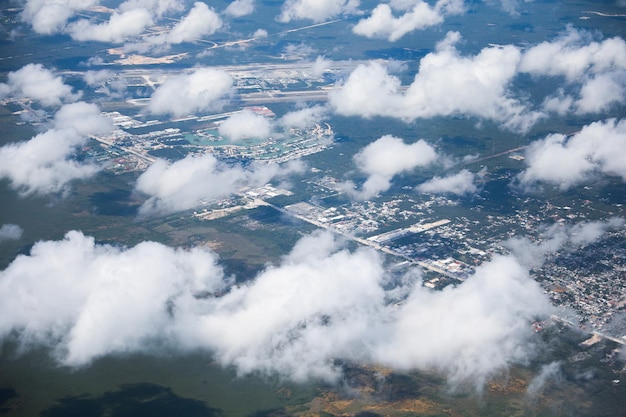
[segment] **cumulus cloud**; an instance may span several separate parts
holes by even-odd
[[[313,75],[315,76],[319,76],[323,75],[326,70],[330,67],[332,63],[331,61],[326,59],[322,56],[318,56],[314,62],[313,63],[311,69]]]
[[[96,105],[79,102],[63,106],[56,114],[50,129],[24,142],[10,143],[0,148],[0,178],[8,178],[12,188],[17,190],[23,195],[56,193],[64,191],[70,181],[91,176],[100,170],[100,166],[90,163],[82,163],[70,158],[75,151],[86,143],[86,135],[107,132],[111,126],[110,122],[101,115]]]
[[[287,129],[292,128],[301,129],[322,122],[327,117],[328,109],[324,106],[314,106],[288,112],[279,119],[278,123]]]
[[[39,343],[52,347],[60,363],[78,367],[106,354],[148,351],[155,345],[210,351],[223,365],[234,365],[240,373],[257,372],[280,375],[300,382],[311,378],[334,381],[341,375],[335,361],[339,359],[387,365],[397,369],[436,369],[445,373],[452,383],[473,382],[481,386],[489,377],[514,363],[527,361],[532,352],[531,321],[552,311],[539,285],[512,256],[500,256],[477,269],[475,274],[462,284],[434,292],[420,285],[418,274],[407,284],[408,297],[399,306],[389,294],[398,284],[387,274],[382,256],[370,248],[350,250],[326,231],[303,237],[279,264],[268,267],[250,282],[236,285],[225,279],[215,255],[208,248],[174,249],[148,241],[128,249],[94,243],[94,239],[75,232],[69,232],[62,241],[39,242],[33,246],[30,255],[17,257],[0,275],[0,336],[16,335],[24,343]]]
[[[6,223],[8,224],[3,224],[0,228],[0,243],[11,240],[18,240],[22,237],[23,229],[19,225]]]
[[[477,188],[474,182],[475,180],[475,174],[465,169],[464,169],[456,174],[444,177],[437,176],[428,181],[417,186],[417,190],[422,193],[445,194],[452,194],[459,195],[472,194],[477,192]]]
[[[288,175],[295,172],[301,172],[303,166],[298,160],[283,165],[273,164],[254,164],[246,168],[237,165],[233,166],[220,162],[211,153],[198,157],[188,157],[170,164],[163,160],[158,160],[152,165],[137,179],[136,190],[148,196],[148,200],[140,207],[140,215],[150,215],[156,213],[166,213],[184,210],[195,207],[203,200],[222,198],[238,191],[245,186],[261,186],[275,178]]]
[[[367,199],[373,197],[390,188],[393,176],[401,173],[410,171],[420,166],[425,166],[435,161],[437,157],[436,150],[422,139],[412,144],[405,144],[402,139],[389,135],[385,135],[368,145],[357,153],[353,158],[359,170],[368,175],[360,190],[355,190],[353,182],[345,183],[345,190],[357,199]]]
[[[255,0],[235,0],[230,3],[224,11],[224,13],[235,18],[249,15],[253,13],[255,8]]]
[[[592,123],[584,127],[578,132],[570,136],[559,134],[552,134],[540,140],[534,142],[526,149],[526,160],[527,168],[517,177],[523,187],[530,188],[538,182],[546,182],[555,185],[564,190],[587,180],[593,173],[602,173],[619,176],[626,182],[626,120],[609,119]]]
[[[21,19],[31,25],[36,33],[48,35],[61,32],[66,26],[67,22],[77,11],[84,10],[99,4],[99,0],[59,0],[55,1],[45,0],[27,0],[24,5],[24,9],[21,14]]]
[[[242,111],[234,114],[219,125],[218,129],[219,135],[226,137],[232,142],[237,142],[244,138],[259,138],[263,139],[270,136],[272,129],[270,120],[262,115],[256,114],[247,108]]]
[[[353,33],[370,38],[385,38],[392,42],[413,31],[423,29],[442,23],[447,15],[451,15],[464,13],[465,9],[463,0],[439,0],[432,6],[421,0],[409,2],[395,2],[379,4],[372,12],[370,17],[360,20],[353,28]],[[404,12],[400,17],[394,17],[394,10],[403,10]]]
[[[532,47],[525,51],[520,62],[520,71],[536,75],[564,76],[568,81],[574,81],[587,74],[596,74],[615,69],[626,69],[626,41],[618,37],[610,38],[600,42],[592,41],[589,33],[569,27],[567,31],[562,36],[551,42],[546,41]]]
[[[130,249],[95,244],[94,239],[74,231],[67,234],[63,240],[36,243],[28,256],[19,257],[0,273],[0,294],[1,302],[0,335],[6,336],[13,330],[19,331],[23,343],[39,342],[54,347],[57,358],[66,365],[79,366],[105,354],[140,350],[175,329],[175,320],[179,310],[197,302],[195,296],[215,292],[224,286],[222,269],[216,265],[216,256],[207,249],[176,250],[153,242],[144,242]]]
[[[64,83],[61,77],[55,75],[52,71],[47,69],[40,64],[28,64],[18,70],[9,73],[7,83],[0,83],[0,98],[8,96],[18,98],[27,98],[38,101],[45,106],[56,106],[60,105],[64,102],[69,102],[77,100],[80,95],[72,93],[72,88]]]
[[[417,368],[423,369],[436,368],[447,373],[452,383],[461,383],[469,380],[478,381],[480,387],[488,377],[505,368],[511,362],[523,363],[531,357],[527,344],[530,331],[529,323],[534,317],[548,313],[551,309],[539,285],[530,278],[528,271],[513,257],[496,256],[493,260],[477,268],[473,276],[461,285],[433,293],[419,286],[394,313],[390,331],[375,352],[377,361],[397,369],[407,370]]]
[[[222,27],[223,23],[219,15],[211,8],[204,3],[200,2],[196,2],[193,7],[186,16],[176,23],[170,32],[163,34],[143,39],[148,43],[154,45],[164,45],[177,44],[197,41],[204,36],[213,34]]]
[[[580,90],[580,98],[573,104],[576,114],[600,113],[607,110],[614,104],[621,104],[625,102],[626,98],[626,70],[622,71],[612,72],[594,76],[585,81]]]
[[[74,40],[83,41],[93,41],[119,43],[125,42],[128,38],[135,37],[143,33],[146,28],[154,23],[151,13],[147,10],[143,8],[137,8],[122,12],[114,12],[111,16],[108,21],[99,24],[93,23],[86,19],[81,19],[67,25],[66,31]]]
[[[65,129],[61,130],[51,129],[34,137],[28,141],[5,145],[0,150],[0,178],[9,178],[11,187],[18,190],[22,195],[55,193],[63,191],[65,187],[71,180],[89,177],[100,169],[95,165],[79,163],[68,158],[77,148],[85,144],[85,138],[72,129]]]
[[[282,7],[281,13],[278,18],[279,22],[287,23],[293,20],[309,19],[315,22],[322,22],[338,16],[353,14],[357,13],[360,2],[359,0],[286,0]]]
[[[626,89],[626,43],[622,38],[616,37],[598,41],[594,41],[590,33],[570,27],[565,33],[553,41],[546,41],[532,47],[525,51],[520,62],[519,71],[538,76],[554,76],[564,77],[570,87],[579,86],[578,98],[571,96],[560,89],[557,94],[547,98],[544,107],[548,110],[563,114],[573,111],[578,114],[595,113],[607,110],[614,103],[623,103]]]
[[[356,115],[364,117],[381,116],[395,117],[407,121],[438,116],[466,115],[492,120],[512,130],[526,131],[543,115],[529,110],[525,104],[512,97],[509,87],[516,74],[521,54],[519,49],[511,45],[486,47],[474,56],[462,56],[454,46],[460,39],[458,32],[449,32],[444,40],[439,43],[435,52],[427,54],[420,62],[419,70],[413,82],[403,91],[400,80],[389,73],[387,69],[375,62],[358,66],[340,88],[329,93],[329,102],[337,113],[344,115]]]
[[[164,83],[156,89],[146,110],[153,114],[171,114],[177,116],[182,116],[203,111],[220,108],[224,99],[233,92],[233,78],[224,71],[210,68],[198,68],[189,73],[168,77]]]
[[[99,134],[107,132],[111,130],[113,126],[111,120],[102,116],[99,108],[95,104],[82,102],[67,104],[60,108],[55,115],[53,121],[54,128],[59,129],[73,129],[79,134],[85,136],[95,134]]]

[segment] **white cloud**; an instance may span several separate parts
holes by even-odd
[[[330,104],[336,112],[342,115],[356,115],[368,118],[379,115],[397,117],[401,108],[403,97],[400,91],[401,83],[399,79],[389,74],[384,66],[376,62],[371,62],[367,64],[360,64],[354,69],[348,78],[338,90],[331,90],[328,95]]]
[[[622,71],[600,74],[590,78],[582,85],[580,92],[580,98],[574,103],[574,107],[577,114],[598,113],[609,109],[611,105],[618,103],[623,104],[626,100],[626,71]]]
[[[292,128],[300,129],[312,126],[317,123],[321,123],[326,118],[328,110],[325,106],[312,106],[289,112],[284,115],[279,119],[278,123],[287,129]]]
[[[551,309],[540,286],[530,278],[528,271],[513,257],[496,256],[493,260],[477,268],[475,274],[461,285],[436,292],[429,291],[423,287],[417,287],[404,303],[393,313],[390,327],[375,352],[377,362],[402,370],[435,368],[446,373],[452,384],[477,381],[479,388],[491,376],[505,368],[512,362],[524,363],[532,356],[527,344],[532,332],[529,323],[538,315],[547,314]]]
[[[337,113],[344,115],[356,115],[364,117],[381,116],[393,117],[408,121],[439,116],[466,115],[492,120],[509,129],[521,131],[527,131],[542,115],[529,110],[526,105],[511,97],[509,86],[516,75],[520,57],[520,50],[513,46],[492,46],[485,48],[476,56],[461,56],[454,45],[461,39],[457,32],[449,32],[444,40],[438,44],[436,51],[428,54],[421,60],[418,74],[406,90],[402,92],[400,79],[392,75],[381,65],[375,62],[358,66],[350,75],[342,87],[329,93],[329,101]]]
[[[278,177],[301,171],[303,167],[299,161],[294,161],[283,165],[271,164],[266,165],[260,164],[245,168],[238,166],[232,166],[221,163],[209,153],[199,157],[188,157],[170,164],[163,160],[158,160],[152,165],[137,179],[136,189],[150,198],[140,207],[140,215],[150,215],[156,213],[166,213],[184,210],[195,207],[203,200],[222,198],[238,191],[245,186],[261,186]]]
[[[146,38],[144,40],[150,44],[157,45],[164,45],[177,44],[196,41],[204,36],[213,34],[222,27],[223,23],[219,15],[213,9],[208,7],[205,3],[200,2],[196,2],[193,7],[186,16],[182,17],[179,22],[177,22],[169,33]]]
[[[520,62],[519,71],[538,76],[563,76],[570,88],[580,86],[577,98],[564,93],[563,87],[554,95],[544,100],[544,109],[564,114],[572,111],[577,114],[598,113],[606,110],[616,103],[624,104],[626,88],[626,41],[617,37],[606,39],[600,42],[594,41],[589,33],[569,27],[565,33],[554,41],[541,43],[525,51]]]
[[[525,237],[514,237],[503,242],[503,246],[510,250],[513,255],[524,266],[529,269],[540,267],[544,263],[547,254],[556,252],[563,249],[571,249],[580,246],[585,246],[596,242],[606,231],[613,230],[617,230],[623,227],[625,223],[624,218],[614,217],[604,221],[591,221],[572,224],[564,224],[558,223],[548,226],[539,227],[540,235],[533,241]]]
[[[153,346],[166,346],[183,351],[201,349],[212,353],[222,365],[234,365],[240,373],[278,374],[295,381],[313,379],[336,380],[341,371],[335,366],[335,359],[386,365],[398,370],[435,369],[446,373],[451,383],[474,382],[480,388],[488,378],[513,363],[526,362],[532,354],[533,332],[529,323],[552,312],[540,286],[530,278],[527,270],[511,256],[500,256],[478,268],[464,283],[434,292],[421,286],[418,273],[403,284],[395,283],[387,273],[381,256],[368,247],[349,251],[327,231],[303,237],[286,257],[245,284],[235,285],[226,280],[215,255],[208,248],[174,249],[148,241],[128,249],[99,244],[77,232],[69,232],[63,240],[36,243],[28,256],[20,256],[0,273],[0,336],[17,335],[25,344],[40,343],[53,347],[59,362],[72,366],[84,365],[103,355],[141,351],[160,353]],[[404,285],[409,296],[399,306],[390,295],[398,285]]]
[[[265,38],[269,35],[268,34],[267,30],[263,29],[257,29],[253,34],[253,38]]]
[[[526,157],[525,161],[528,166],[518,177],[522,186],[529,187],[538,182],[547,182],[558,186],[563,190],[587,180],[593,173],[598,172],[619,176],[626,182],[626,120],[618,121],[614,119],[592,123],[570,137],[560,134],[552,134],[543,139],[533,142],[526,151]]]
[[[67,104],[60,108],[54,116],[53,124],[55,129],[73,129],[79,134],[84,136],[104,133],[110,131],[113,127],[111,120],[103,116],[98,108],[95,104],[82,102]]]
[[[626,41],[618,37],[610,38],[600,42],[592,41],[589,33],[569,27],[566,33],[552,42],[546,41],[532,47],[525,51],[520,62],[520,72],[538,75],[564,76],[568,81],[573,82],[588,74],[596,74],[618,69],[626,69]]]
[[[624,226],[625,222],[624,218],[614,217],[604,221],[591,221],[579,223],[572,226],[569,231],[569,239],[572,244],[577,245],[587,245],[595,242],[608,230],[614,230],[622,228]]]
[[[224,13],[231,16],[236,18],[245,16],[249,15],[253,13],[255,8],[255,0],[233,0],[227,7],[224,11]]]
[[[423,29],[442,23],[447,15],[463,14],[465,10],[463,0],[439,0],[432,6],[421,0],[415,0],[410,6],[407,4],[399,4],[395,7],[393,2],[389,4],[384,3],[377,6],[369,17],[361,20],[353,28],[353,33],[370,38],[387,38],[389,41],[394,42],[410,32]],[[399,17],[395,17],[393,13],[394,8],[404,10],[406,12]],[[406,11],[408,5],[409,11]]]
[[[11,240],[18,240],[22,237],[23,229],[18,225],[14,224],[10,224],[6,223],[8,224],[3,224],[0,228],[0,243]]]
[[[316,58],[316,59],[312,65],[311,70],[313,75],[317,77],[322,76],[327,69],[332,65],[332,61],[326,59],[322,56],[321,55]]]
[[[424,193],[447,193],[460,195],[477,193],[477,188],[474,182],[475,180],[475,174],[465,169],[455,174],[445,177],[435,177],[428,181],[417,186],[417,191]]]
[[[181,116],[203,111],[220,108],[224,99],[233,92],[233,78],[224,71],[208,68],[197,68],[190,73],[171,76],[154,92],[147,108],[148,112],[155,114],[171,114],[177,116]]]
[[[92,87],[101,85],[103,83],[108,79],[114,77],[114,73],[108,70],[89,70],[84,73],[83,76],[84,79],[87,84]]]
[[[0,84],[0,97],[9,96],[19,98],[27,98],[38,101],[45,106],[57,106],[62,104],[62,102],[70,102],[75,100],[80,96],[77,94],[73,94],[70,86],[65,84],[60,76],[55,76],[53,72],[47,69],[40,64],[28,64],[18,70],[9,73],[7,83]]]
[[[119,5],[118,9],[121,13],[135,9],[146,9],[156,18],[160,18],[164,15],[170,12],[181,12],[184,8],[184,4],[182,0],[127,0]]]
[[[8,178],[12,187],[17,190],[23,195],[56,193],[64,191],[70,181],[91,176],[100,170],[99,166],[89,163],[81,163],[69,158],[78,148],[86,143],[86,135],[94,133],[102,133],[108,131],[111,126],[110,121],[101,116],[99,109],[93,104],[78,102],[63,106],[55,115],[52,128],[24,142],[13,143],[0,147],[0,178]]]
[[[83,365],[104,354],[142,350],[152,341],[167,337],[168,331],[173,330],[178,311],[188,304],[198,303],[194,295],[215,292],[224,286],[222,269],[216,265],[216,256],[207,249],[197,248],[186,250],[173,249],[157,243],[145,242],[129,249],[94,244],[94,239],[74,231],[67,234],[62,241],[36,242],[29,256],[19,257],[6,269],[0,273],[0,317],[0,335],[5,336],[14,329],[20,332],[20,339],[26,343],[35,341],[55,347],[57,356],[62,363],[74,366]]]
[[[282,7],[281,13],[277,20],[281,22],[287,23],[293,20],[309,19],[315,22],[322,22],[341,15],[357,14],[360,0],[286,0]]]
[[[74,40],[83,41],[96,41],[103,42],[122,43],[133,37],[142,34],[147,27],[153,24],[153,19],[151,13],[147,10],[143,8],[137,8],[122,12],[114,12],[106,23],[95,24],[86,19],[82,19],[68,24],[66,30]]]
[[[348,182],[343,188],[356,199],[368,199],[390,188],[393,176],[401,173],[410,171],[420,166],[425,166],[435,161],[437,156],[434,148],[421,139],[412,144],[405,144],[402,139],[389,135],[385,135],[368,145],[357,153],[353,158],[359,170],[368,175],[360,190],[354,190],[354,183]]]
[[[232,142],[237,142],[244,138],[255,138],[264,139],[270,136],[272,129],[270,120],[263,116],[255,113],[245,108],[244,110],[231,116],[219,125],[218,130],[220,135],[226,137]]]
[[[5,145],[0,150],[0,178],[9,178],[11,187],[18,190],[22,195],[55,193],[63,191],[70,181],[91,176],[99,170],[97,166],[89,164],[82,164],[68,158],[78,147],[84,145],[85,139],[73,129],[65,129],[61,130],[51,129],[34,137],[28,141]]]
[[[99,0],[26,0],[21,16],[22,20],[30,24],[35,32],[41,34],[49,35],[61,32],[65,27],[68,21],[77,11],[84,10],[99,4]]]

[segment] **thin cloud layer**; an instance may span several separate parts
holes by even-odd
[[[22,237],[23,229],[19,225],[7,223],[8,224],[3,224],[0,228],[0,243],[7,241],[14,240],[18,240]]]
[[[0,98],[8,97],[19,98],[26,98],[40,102],[44,106],[58,106],[65,102],[71,102],[77,100],[80,95],[72,93],[72,87],[64,83],[62,78],[40,64],[28,64],[18,70],[9,73],[8,78],[6,83],[0,83]]]
[[[444,177],[437,176],[428,181],[417,186],[416,190],[423,193],[442,194],[453,194],[457,195],[474,194],[478,190],[475,184],[475,174],[465,169],[464,169],[456,174]]]
[[[152,95],[147,111],[153,114],[170,114],[176,116],[182,116],[204,111],[219,109],[227,97],[233,93],[233,78],[224,71],[210,68],[198,68],[189,73],[168,77],[164,83],[158,87]]]
[[[462,56],[455,47],[460,38],[459,32],[449,32],[444,40],[438,44],[435,52],[428,54],[421,60],[419,70],[413,82],[403,91],[399,79],[391,74],[381,65],[374,62],[359,66],[353,71],[340,89],[332,91],[329,95],[329,102],[338,114],[364,117],[385,116],[411,121],[420,118],[461,115],[472,116],[494,121],[509,129],[526,131],[541,117],[540,113],[529,110],[527,105],[513,98],[509,88],[516,74],[521,55],[519,49],[513,46],[492,46],[485,48],[475,56]]]
[[[220,162],[210,153],[199,157],[188,157],[170,164],[163,160],[158,160],[152,165],[137,179],[136,190],[148,196],[148,200],[142,205],[139,211],[141,215],[149,215],[157,213],[167,213],[189,209],[195,207],[203,200],[210,200],[226,197],[246,186],[261,186],[275,178],[302,171],[303,165],[298,161],[281,165],[275,164],[254,164],[248,168],[244,168],[238,165],[233,166]]]
[[[385,271],[382,257],[370,248],[348,250],[327,231],[305,236],[279,264],[268,267],[249,283],[237,285],[226,279],[215,254],[206,248],[174,249],[149,241],[128,249],[96,244],[93,239],[73,230],[60,241],[39,242],[33,246],[30,255],[17,258],[0,275],[0,337],[15,336],[27,346],[34,343],[50,346],[61,364],[83,366],[104,355],[134,352],[162,352],[163,345],[182,351],[202,349],[211,352],[222,365],[234,365],[240,373],[278,374],[295,381],[314,379],[334,381],[341,376],[336,359],[386,365],[399,370],[434,369],[444,372],[452,383],[475,383],[479,389],[487,379],[512,364],[527,361],[533,354],[531,321],[551,313],[551,307],[540,286],[529,277],[528,272],[513,256],[500,256],[479,268],[464,284],[433,292],[420,285],[419,274],[402,284],[407,297],[400,305],[390,293],[399,288]]]
[[[321,22],[343,15],[350,15],[358,12],[358,8],[360,4],[360,0],[286,0],[282,7],[281,13],[276,20],[287,23],[293,20],[298,20],[307,19],[316,22]]]
[[[73,153],[87,142],[87,135],[97,133],[103,133],[111,129],[111,123],[101,115],[97,105],[81,102],[64,105],[56,114],[51,128],[45,132],[37,135],[28,141],[8,144],[0,148],[0,178],[9,178],[11,187],[23,195],[59,193],[66,190],[68,183],[73,180],[86,178],[93,175],[102,168],[98,165],[87,162],[79,162],[70,158]]]
[[[465,9],[463,0],[439,0],[433,6],[421,0],[414,1],[393,1],[389,4],[383,3],[376,6],[369,17],[359,21],[352,29],[355,34],[371,38],[385,38],[392,42],[396,41],[411,32],[427,28],[442,23],[447,15],[463,14]],[[403,11],[404,13],[398,17],[394,17],[394,11]]]
[[[402,139],[389,135],[385,135],[368,145],[356,154],[353,159],[359,170],[368,175],[360,190],[356,190],[352,182],[346,183],[344,189],[356,199],[369,199],[390,188],[393,176],[401,173],[410,171],[420,166],[425,166],[435,161],[437,157],[436,150],[422,139],[412,144],[405,144]]]
[[[286,113],[278,120],[278,124],[287,129],[295,128],[296,129],[300,129],[312,126],[317,123],[320,123],[327,118],[328,109],[324,106],[318,106],[308,107]]]
[[[622,180],[626,182],[626,120],[609,119],[592,123],[586,126],[579,132],[569,137],[561,134],[552,134],[541,140],[533,142],[526,151],[526,160],[527,168],[517,177],[524,188],[531,188],[538,183],[545,182],[557,186],[563,190],[588,180],[594,173],[601,173],[620,176]]]

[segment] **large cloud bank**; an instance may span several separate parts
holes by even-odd
[[[530,278],[525,267],[513,256],[500,256],[482,266],[464,283],[435,293],[421,286],[417,272],[395,283],[385,270],[382,257],[370,248],[348,250],[327,231],[302,238],[280,264],[269,266],[249,283],[235,285],[225,277],[214,253],[205,248],[175,249],[147,241],[129,249],[96,244],[93,239],[74,231],[67,234],[63,240],[36,243],[28,256],[18,256],[0,275],[0,337],[14,336],[26,344],[35,343],[51,346],[61,364],[82,366],[103,355],[160,349],[202,349],[212,352],[223,365],[234,365],[241,372],[276,373],[300,382],[312,377],[333,381],[341,374],[334,360],[341,359],[386,365],[398,369],[437,369],[446,373],[452,382],[475,382],[479,384],[511,363],[527,361],[532,353],[531,320],[549,313],[551,308],[539,285]]]

